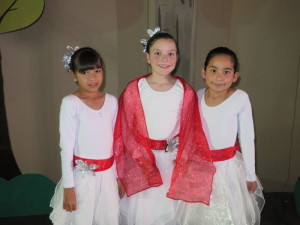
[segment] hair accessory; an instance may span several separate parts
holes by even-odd
[[[64,64],[64,68],[68,69],[69,71],[70,67],[71,58],[75,51],[79,49],[79,46],[77,46],[74,48],[70,46],[65,47],[67,48],[67,54],[66,52],[63,56],[63,60],[62,60]]]
[[[149,36],[149,38],[150,38],[157,33],[161,32],[160,31],[160,27],[156,27],[154,30],[148,29],[147,32]],[[143,52],[145,53],[146,51],[147,43],[149,39],[141,39],[140,42],[144,47]]]

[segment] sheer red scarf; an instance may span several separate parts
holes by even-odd
[[[119,107],[114,136],[115,140],[114,145],[115,156],[118,175],[125,188],[126,196],[130,196],[136,193],[152,187],[160,186],[162,183],[161,175],[156,165],[155,158],[150,147],[144,112],[142,105],[138,88],[138,81],[142,78],[150,75],[145,75],[134,80],[129,83],[119,99]],[[210,152],[204,132],[203,132],[199,113],[197,96],[192,87],[181,78],[174,76],[180,80],[184,88],[184,95],[180,125],[179,142],[176,165],[173,171],[171,182],[167,197],[190,202],[202,202],[209,205],[212,188],[212,181],[215,171]]]

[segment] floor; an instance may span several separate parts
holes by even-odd
[[[261,225],[300,225],[300,211],[299,214],[297,213],[296,206],[293,193],[281,193],[277,192],[275,193],[265,193],[266,204],[262,212],[261,219]]]
[[[300,214],[297,214],[295,200],[294,202],[294,197],[293,193],[279,193],[265,193],[266,204],[262,212],[261,225],[300,225]],[[33,216],[18,217],[8,218],[0,218],[0,224],[3,225],[50,225],[52,224],[49,219],[49,215],[37,215]]]

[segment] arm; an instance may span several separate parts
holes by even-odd
[[[120,199],[123,198],[124,194],[125,194],[125,190],[123,185],[120,180],[117,176],[116,167],[116,163],[115,161],[113,166],[116,174],[117,179],[116,177],[116,179],[118,186],[118,191]],[[114,114],[113,121],[112,120],[113,124],[113,129],[115,126],[118,110],[118,103],[117,99],[114,98],[114,103],[113,107],[114,106],[113,110]]]
[[[76,198],[76,196],[74,188],[73,187],[71,188],[64,188],[64,192],[63,205],[63,209],[65,209],[67,211],[71,212],[77,209]]]
[[[69,100],[64,99],[62,102],[60,112],[60,123],[59,127],[60,133],[61,162],[62,166],[62,180],[64,189],[64,193],[63,208],[68,211],[72,211],[77,209],[76,201],[76,197],[74,189],[74,185],[73,162],[73,154],[75,142],[76,123],[75,114],[75,108]]]
[[[246,172],[247,178],[246,176],[248,190],[251,192],[254,192],[256,188],[257,184],[256,185],[255,163],[255,156],[254,133],[254,129],[252,113],[252,109],[248,95],[244,95],[240,102],[241,102],[242,106],[238,116],[238,123],[239,125],[238,130],[239,140],[242,151],[242,153],[246,168]]]

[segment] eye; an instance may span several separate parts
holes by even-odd
[[[161,55],[161,53],[156,51],[152,53],[157,56]]]
[[[215,69],[210,69],[210,72],[214,73],[218,70]]]
[[[173,52],[172,52],[168,54],[170,55],[168,56],[173,56],[177,55]]]
[[[224,74],[230,74],[232,72],[230,70],[226,70],[225,69]]]
[[[98,73],[102,73],[102,69],[98,69],[94,72]]]
[[[89,74],[88,73],[87,69],[86,71],[79,72],[81,73],[79,74],[85,75]]]

